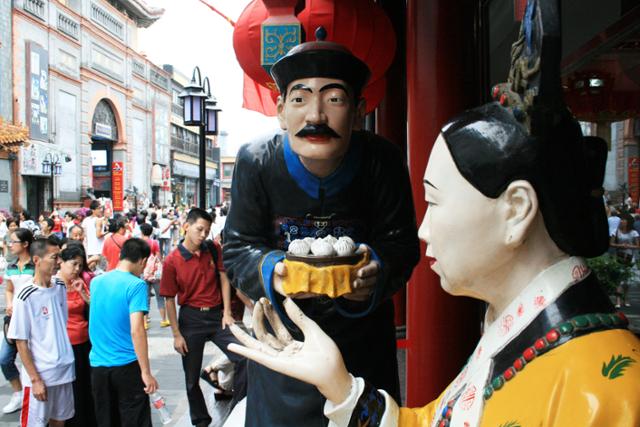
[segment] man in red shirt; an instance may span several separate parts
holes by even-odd
[[[102,250],[102,255],[107,259],[107,267],[106,272],[115,269],[120,259],[120,253],[123,245],[127,238],[125,235],[126,229],[126,218],[123,217],[118,218],[110,224],[109,228],[110,233],[105,237]]]
[[[213,218],[204,210],[194,207],[187,216],[185,226],[185,240],[165,258],[160,286],[160,295],[166,298],[166,309],[173,333],[175,350],[182,355],[182,361],[192,424],[198,426],[208,426],[211,421],[199,383],[199,377],[202,366],[203,349],[206,341],[211,341],[219,347],[235,365],[234,398],[232,405],[246,395],[246,360],[235,353],[227,352],[227,345],[237,341],[226,326],[232,325],[234,321],[231,310],[231,289],[222,262],[222,250],[217,242],[205,241],[209,233]],[[175,300],[177,294],[180,307],[180,320],[177,320]]]

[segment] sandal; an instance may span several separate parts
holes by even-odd
[[[200,378],[202,379],[214,388],[221,391],[225,391],[220,386],[217,379],[217,375],[216,374],[216,379],[212,379],[211,374],[215,372],[213,371],[209,372],[205,369],[202,369],[200,373]]]
[[[230,400],[233,396],[233,392],[223,389],[219,384],[217,379],[212,379],[210,374],[216,371],[209,372],[202,368],[200,375],[201,380],[202,379],[214,388],[214,397],[216,401],[225,400]]]

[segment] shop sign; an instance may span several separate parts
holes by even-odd
[[[26,59],[27,68],[26,72],[27,76],[26,80],[27,86],[26,94],[27,98],[26,102],[27,106],[27,121],[29,125],[30,137],[33,140],[48,141],[48,92],[49,74],[48,76],[49,63],[48,52],[41,46],[34,42],[27,42]]]
[[[173,175],[179,175],[199,179],[199,165],[195,164],[188,163],[177,160],[174,159],[172,164],[173,168]],[[207,167],[206,172],[206,179],[211,180],[215,178],[216,170]]]
[[[8,180],[0,180],[0,193],[8,193],[9,184],[8,186]]]
[[[52,158],[57,155],[60,160],[61,174],[64,174],[67,163],[64,160],[65,154],[54,144],[31,141],[28,147],[21,146],[21,175],[40,176],[51,176],[48,174],[43,174],[42,165],[46,157],[50,152]]]
[[[124,198],[124,169],[123,162],[119,161],[113,161],[112,164],[112,189],[113,211],[116,212],[121,212],[124,208],[123,204]]]
[[[94,136],[102,137],[107,139],[111,139],[112,137],[112,127],[109,125],[101,123],[95,123],[94,130]]]
[[[170,168],[168,167],[163,167],[162,172],[162,186],[161,188],[166,191],[170,191],[171,189],[171,175]]]

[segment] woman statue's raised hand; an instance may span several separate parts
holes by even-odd
[[[315,322],[307,317],[289,297],[283,303],[289,317],[300,329],[304,335],[304,342],[294,340],[266,298],[262,298],[255,305],[253,313],[253,327],[257,340],[251,337],[236,325],[231,326],[231,331],[244,346],[229,344],[228,349],[282,374],[289,376],[316,386],[326,398],[335,404],[343,402],[350,393],[352,378],[346,368],[341,354],[335,343],[321,329]],[[276,336],[267,331],[263,320],[266,316]]]

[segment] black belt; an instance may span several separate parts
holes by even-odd
[[[183,305],[182,308],[188,308],[192,310],[203,312],[208,312],[212,310],[217,309],[221,306],[220,305],[209,307],[196,307],[187,305]]]

